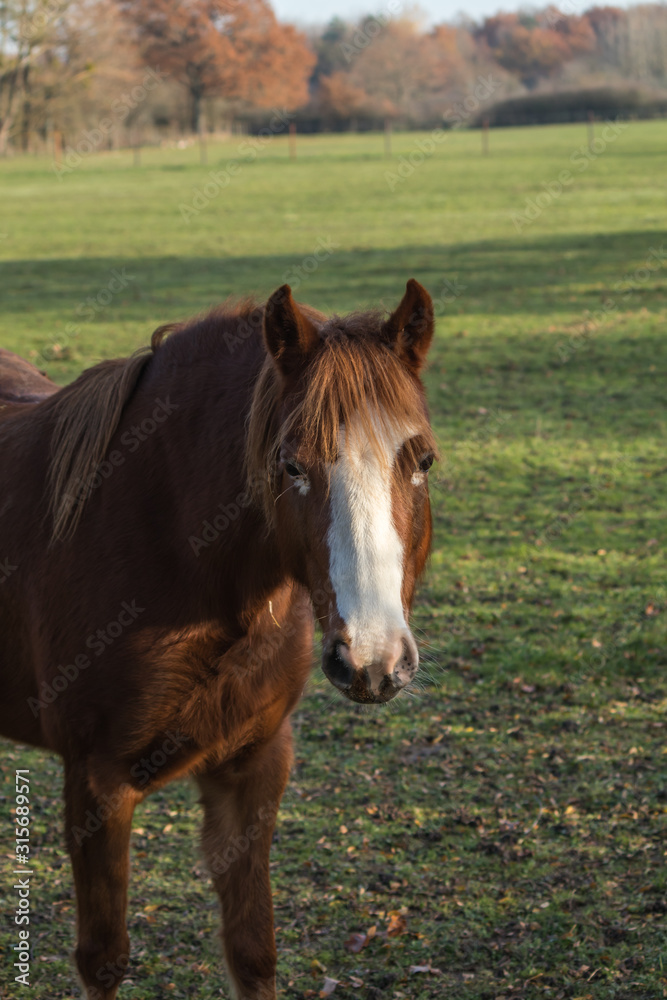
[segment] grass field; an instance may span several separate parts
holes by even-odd
[[[665,502],[667,479],[667,122],[630,123],[586,157],[584,126],[492,131],[490,156],[481,156],[479,133],[454,132],[409,173],[418,134],[396,135],[392,160],[382,158],[382,136],[301,137],[297,162],[289,162],[285,139],[274,138],[251,160],[236,141],[209,147],[209,166],[200,167],[196,149],[144,151],[139,169],[128,153],[90,156],[59,181],[45,159],[0,161],[0,345],[35,359],[61,384],[87,365],[143,345],[156,325],[198,312],[232,293],[265,293],[289,279],[299,298],[327,311],[396,303],[411,275],[427,286],[437,300],[438,330],[426,384],[443,457],[431,480],[436,533],[432,562],[414,613],[424,655],[421,691],[380,712],[361,711],[337,698],[318,669],[294,718],[298,760],[280,814],[273,854],[280,997],[319,997],[326,977],[339,980],[334,997],[409,1000],[656,1000],[667,996],[667,792]],[[199,808],[191,785],[174,783],[136,812],[129,922],[134,947],[131,973],[120,996],[145,999],[228,997],[220,972],[216,906],[197,847]],[[16,766],[32,769],[36,877],[33,881],[33,997],[58,1000],[79,995],[68,955],[74,944],[73,880],[62,848],[59,762],[41,753],[3,743],[3,907],[13,908],[11,796]],[[14,938],[9,921],[1,938],[0,997],[17,997],[10,958]],[[354,933],[369,935],[364,949],[354,954],[345,945]]]

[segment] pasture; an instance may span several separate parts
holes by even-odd
[[[49,161],[30,157],[0,162],[0,345],[28,357],[63,385],[92,363],[142,346],[159,323],[192,315],[232,294],[267,294],[287,280],[298,299],[330,312],[399,302],[408,277],[417,277],[434,295],[439,325],[426,380],[442,456],[430,479],[435,531],[433,557],[415,609],[423,660],[418,689],[378,712],[343,702],[316,666],[295,717],[296,765],[279,815],[272,865],[279,959],[279,996],[320,997],[326,978],[338,981],[333,997],[405,1000],[656,1000],[667,995],[667,750],[665,629],[667,292],[667,122],[631,123],[587,150],[585,126],[491,131],[489,156],[481,156],[479,132],[452,132],[417,164],[418,133],[394,135],[392,159],[383,158],[381,135],[299,137],[297,162],[289,161],[285,138],[273,137],[252,156],[241,138],[210,145],[208,166],[200,166],[197,149],[144,150],[137,169],[130,153],[92,154],[58,180]],[[193,786],[175,782],[136,811],[129,910],[133,965],[119,995],[140,1000],[225,997],[217,936],[219,910],[198,851],[199,808]],[[12,913],[14,769],[30,768],[33,812],[32,985],[26,996],[63,1000],[79,995],[69,954],[74,942],[73,886],[61,830],[61,768],[55,757],[2,742],[2,909]],[[12,968],[13,923],[7,921],[0,940],[0,998],[20,996]]]

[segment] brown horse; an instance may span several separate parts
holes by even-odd
[[[248,302],[156,331],[150,349],[126,359],[100,363],[60,390],[24,361],[4,352],[0,358],[0,557],[7,571],[0,578],[0,733],[62,754],[65,768],[66,832],[77,891],[78,931],[76,962],[89,1000],[113,1000],[128,962],[129,942],[125,922],[133,807],[148,793],[181,774],[195,775],[204,805],[203,847],[221,903],[223,953],[236,994],[246,1000],[274,999],[276,955],[269,869],[272,828],[291,764],[290,714],[301,695],[311,666],[314,614],[323,627],[323,671],[337,689],[356,702],[385,703],[414,679],[419,655],[407,622],[417,579],[426,563],[431,534],[427,475],[435,450],[419,373],[433,335],[433,307],[427,292],[412,279],[398,308],[387,318],[376,312],[329,318],[296,303],[285,285],[262,306]]]

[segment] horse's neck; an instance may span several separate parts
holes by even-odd
[[[123,420],[124,432],[131,435],[142,420],[163,416],[162,434],[155,434],[155,447],[145,454],[160,495],[171,505],[175,515],[176,547],[183,546],[194,570],[195,585],[219,592],[236,606],[251,607],[287,579],[280,560],[275,529],[268,526],[263,511],[250,496],[245,473],[246,416],[253,388],[253,378],[238,372],[216,373],[215,365],[195,364],[185,372],[164,365],[141,384],[136,401]]]

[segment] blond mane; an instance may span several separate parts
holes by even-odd
[[[336,460],[340,426],[356,426],[379,456],[384,454],[382,439],[389,423],[412,426],[419,435],[420,447],[436,448],[418,380],[409,374],[392,349],[380,342],[377,333],[379,318],[374,312],[328,321],[321,333],[321,345],[309,361],[296,387],[290,391],[286,417],[281,420],[279,414],[285,393],[282,377],[268,354],[255,386],[247,425],[246,464],[249,487],[257,500],[263,504],[269,523],[273,517],[276,495],[276,468],[282,443],[296,437],[303,438],[321,463],[330,464]]]
[[[139,378],[152,354],[152,350],[144,348],[127,358],[105,361],[84,372],[78,379],[52,396],[43,406],[55,410],[55,424],[51,440],[51,462],[49,472],[49,512],[52,519],[51,542],[71,538],[82,516],[91,481],[104,457],[119,423],[123,409],[134,391]]]

